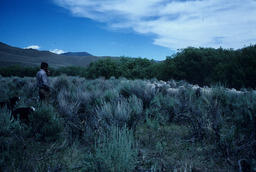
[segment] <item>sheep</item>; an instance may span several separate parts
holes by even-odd
[[[201,88],[197,85],[193,85],[192,88],[193,90],[197,90]]]
[[[160,80],[159,83],[163,85],[166,85],[167,83],[167,82]]]
[[[153,82],[150,83],[150,82],[146,84],[146,88],[149,89],[157,91],[155,92],[160,92],[164,94],[168,93],[168,88],[169,90],[170,86],[167,82],[163,81],[160,81],[158,82],[155,81]]]
[[[168,94],[178,94],[179,93],[179,89],[175,88],[169,88],[166,90]]]
[[[173,80],[171,80],[166,83],[169,84],[170,87],[177,87],[177,85],[175,81]]]
[[[242,94],[244,92],[240,91],[239,91],[234,88],[231,89],[227,91],[234,94]]]
[[[18,108],[13,111],[11,115],[16,121],[18,117],[18,114],[21,121],[26,123],[27,125],[29,121],[29,115],[36,110],[35,109],[32,105],[31,107],[26,107]]]
[[[16,96],[14,97],[13,97],[6,101],[0,102],[0,107],[2,108],[6,106],[9,110],[13,110],[14,107],[20,99],[21,98]]]
[[[155,84],[147,83],[146,86],[146,88],[154,90],[155,88],[156,90],[156,88]]]
[[[207,87],[203,87],[205,88],[201,88],[201,92],[206,95],[211,95],[212,93],[212,89]]]

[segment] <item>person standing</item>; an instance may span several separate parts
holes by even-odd
[[[48,68],[48,64],[46,62],[42,62],[41,65],[41,69],[37,72],[36,77],[37,81],[37,85],[39,88],[39,96],[41,101],[44,100],[48,100],[50,96],[50,88],[48,78],[49,72]]]

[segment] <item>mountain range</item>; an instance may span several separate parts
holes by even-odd
[[[26,49],[15,47],[13,47],[4,43],[0,42],[0,66],[17,65],[33,66],[37,66],[41,64],[42,61],[47,62],[50,66],[55,67],[76,66],[86,66],[90,64],[90,63],[100,59],[104,58],[106,57],[102,57],[94,56],[86,52],[71,52],[60,54],[56,54],[49,51],[41,51],[33,49]]]
[[[86,52],[66,52],[68,53],[63,53],[60,55],[71,56],[94,56]]]

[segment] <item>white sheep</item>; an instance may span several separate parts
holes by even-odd
[[[193,85],[192,88],[194,90],[200,89],[201,88],[197,85]]]
[[[156,88],[155,84],[147,83],[146,86],[147,89],[150,89],[155,90]]]
[[[207,87],[203,87],[202,89],[201,87],[201,91],[203,94],[210,95],[212,94],[212,89]]]
[[[228,90],[229,93],[238,94],[242,94],[244,92],[240,91],[239,91],[234,88]]]
[[[178,94],[179,93],[179,89],[175,88],[169,88],[166,90],[168,94]]]

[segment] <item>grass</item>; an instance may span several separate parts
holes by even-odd
[[[32,106],[36,107],[36,112],[32,114],[29,125],[9,120],[10,112],[6,109],[0,109],[0,138],[1,148],[0,171],[115,171],[224,171],[234,171],[238,169],[238,160],[245,159],[250,165],[252,171],[255,167],[255,148],[256,114],[255,91],[251,90],[238,93],[220,86],[214,86],[211,93],[202,91],[201,96],[197,96],[191,85],[187,83],[171,81],[157,89],[148,86],[148,83],[160,85],[164,83],[156,80],[128,80],[124,78],[117,79],[113,78],[106,80],[102,78],[92,80],[76,77],[69,77],[64,75],[59,77],[50,77],[50,83],[53,88],[49,104],[41,104],[38,100],[38,96],[35,79],[31,78],[7,77],[9,78],[0,77],[0,89],[1,99],[5,100],[12,96],[17,95],[22,98],[16,107]],[[165,90],[173,88],[180,90],[170,94]]]

